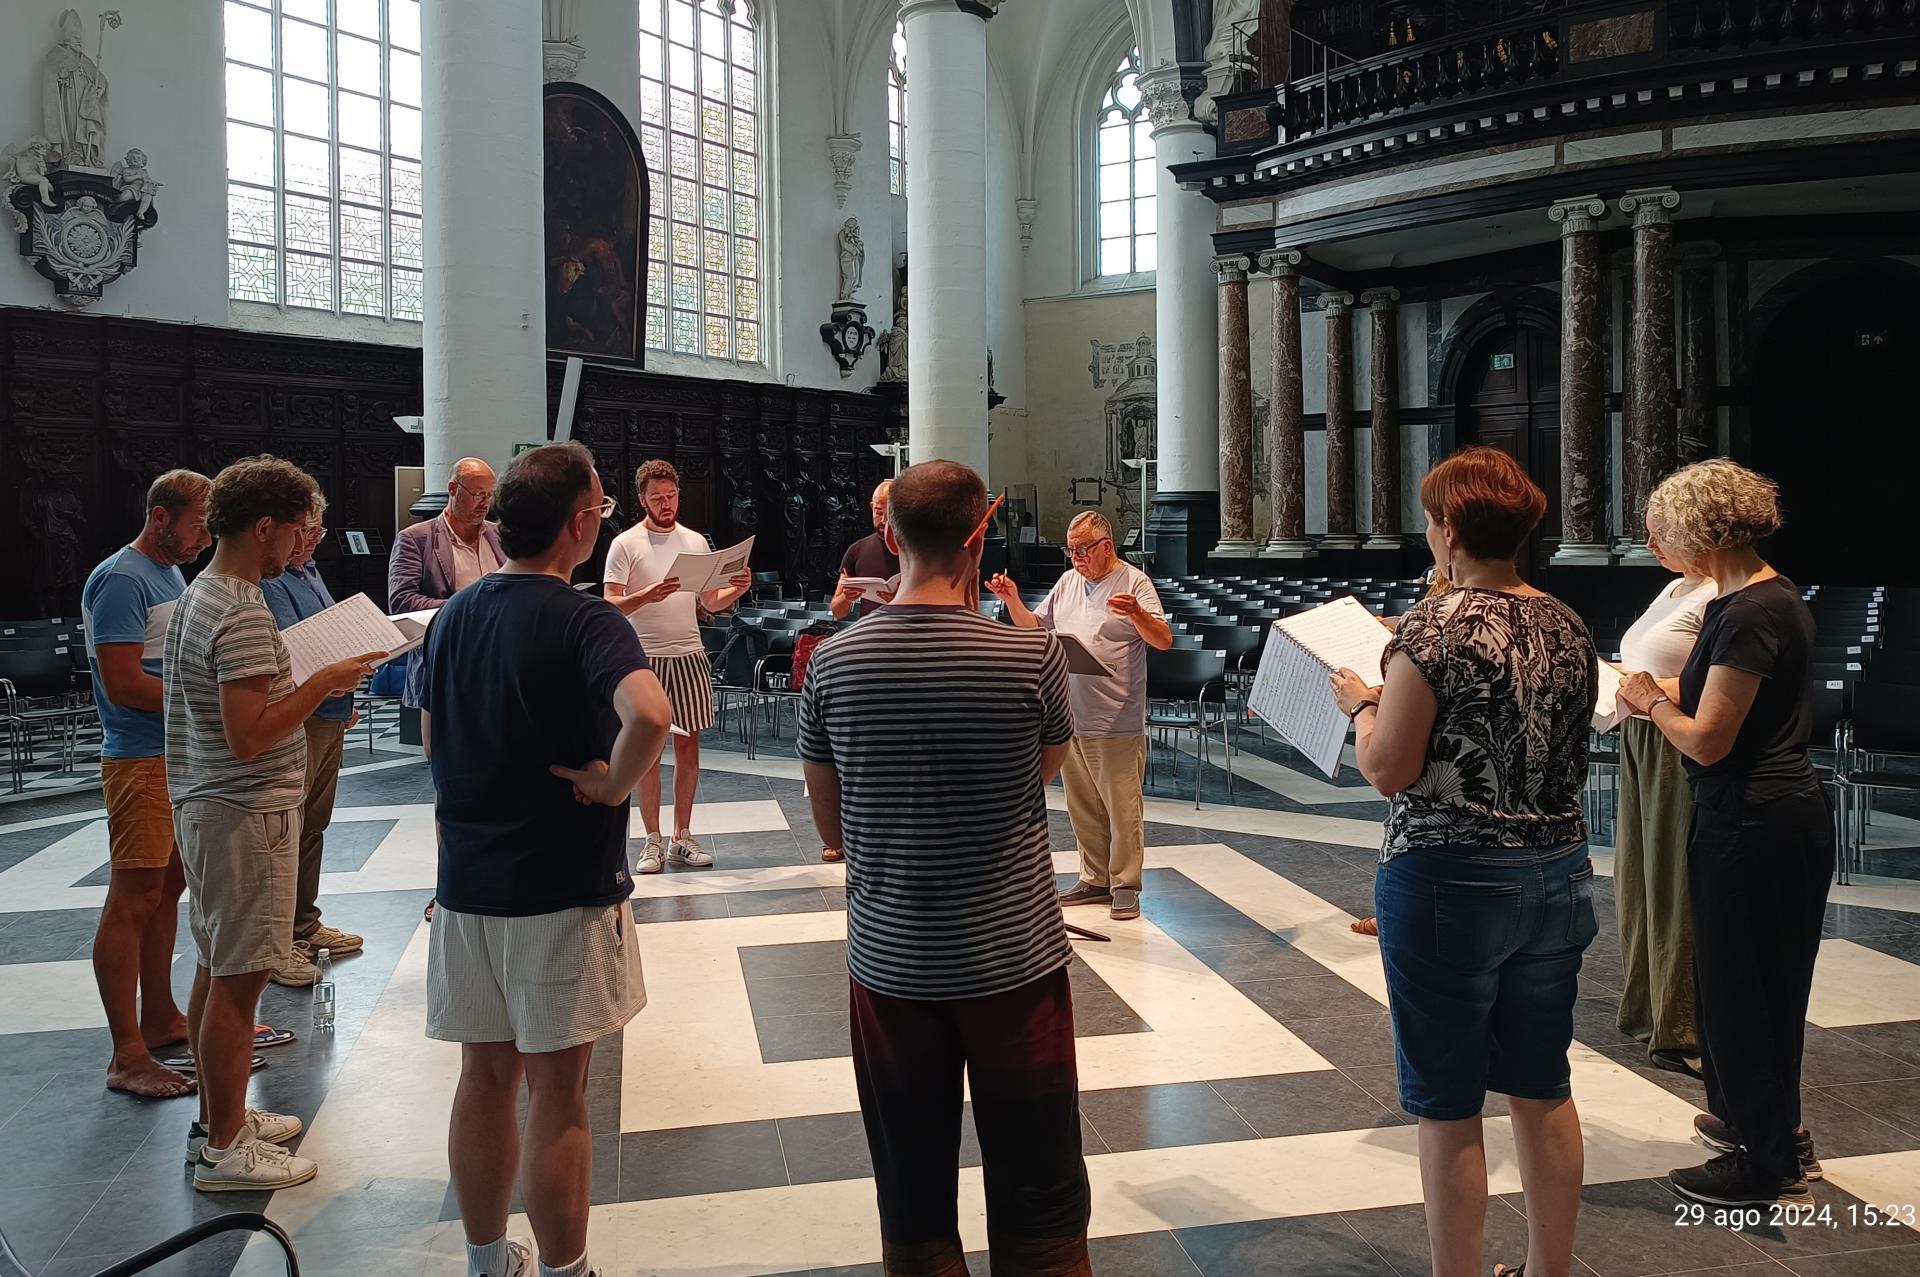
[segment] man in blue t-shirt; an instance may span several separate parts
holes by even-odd
[[[645,1004],[627,861],[628,796],[661,752],[670,724],[669,703],[630,624],[612,605],[570,587],[571,573],[592,555],[602,520],[611,510],[586,447],[569,442],[531,449],[515,458],[496,490],[505,565],[455,594],[433,620],[424,650],[422,730],[434,781],[440,841],[438,881],[429,955],[427,1036],[463,1044],[462,1073],[449,1125],[451,1174],[468,1244],[469,1273],[498,1277],[525,1272],[532,1258],[528,1243],[504,1235],[519,1164],[531,1171],[521,1186],[535,1228],[542,1276],[585,1277],[591,1153],[583,1095],[593,1041],[624,1026]],[[529,1085],[523,1161],[515,1101],[522,1074]]]
[[[152,1050],[186,1040],[186,1022],[171,992],[171,966],[184,873],[174,838],[173,816],[165,770],[161,660],[143,655],[152,611],[177,601],[186,586],[179,567],[197,560],[212,542],[205,523],[210,480],[196,472],[177,468],[158,477],[148,491],[145,522],[138,537],[97,565],[84,584],[82,604],[94,696],[103,728],[102,784],[109,829],[110,879],[93,946],[93,964],[114,1047],[106,1078],[110,1090],[163,1099],[191,1092],[193,1082],[153,1059]]]
[[[323,923],[318,901],[325,837],[335,806],[345,735],[358,719],[352,691],[327,698],[303,724],[306,741],[306,792],[302,807],[292,949],[287,964],[275,970],[269,979],[286,987],[307,988],[317,981],[316,954],[325,949],[335,959],[363,951],[364,937]],[[325,498],[319,495],[284,573],[261,582],[261,591],[279,629],[285,629],[332,606],[335,602],[313,559],[325,535]]]

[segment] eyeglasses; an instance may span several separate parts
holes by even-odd
[[[585,507],[597,512],[600,519],[605,520],[612,517],[617,510],[617,503],[615,498],[608,496],[596,507]]]
[[[1066,553],[1071,560],[1080,561],[1089,558],[1100,545],[1110,542],[1111,538],[1101,538],[1101,539],[1081,547],[1067,546]]]
[[[471,488],[455,479],[455,486],[465,493],[476,502],[482,504],[490,504],[494,495],[492,491],[484,491]]]

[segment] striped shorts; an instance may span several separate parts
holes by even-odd
[[[703,651],[686,655],[651,657],[650,663],[663,688],[671,707],[673,724],[688,733],[697,734],[712,728],[715,720],[710,659]]]
[[[646,1004],[640,954],[629,902],[569,909],[541,915],[502,917],[458,913],[443,906],[436,909],[429,936],[427,1038],[466,1043],[513,1042],[521,1053],[551,1053],[592,1042],[625,1026]]]

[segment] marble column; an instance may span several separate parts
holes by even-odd
[[[1631,191],[1620,200],[1621,211],[1633,217],[1633,308],[1628,352],[1634,386],[1628,402],[1623,442],[1624,514],[1618,549],[1623,563],[1652,565],[1658,561],[1646,547],[1645,509],[1653,487],[1674,468],[1676,450],[1673,215],[1681,197],[1669,188]]]
[[[1220,540],[1219,462],[1218,315],[1211,237],[1216,228],[1215,205],[1202,194],[1182,188],[1169,167],[1212,158],[1215,144],[1205,126],[1194,120],[1181,94],[1178,68],[1170,65],[1144,73],[1139,79],[1156,149],[1158,246],[1155,299],[1156,346],[1158,355],[1156,409],[1157,488],[1146,530],[1156,572],[1175,575],[1206,570],[1207,556]]]
[[[1718,412],[1715,399],[1718,384],[1716,290],[1717,247],[1708,243],[1683,245],[1679,253],[1681,399],[1677,431],[1677,463],[1684,465],[1705,459],[1719,452]]]
[[[910,47],[939,53],[915,60],[913,90],[907,97],[908,171],[913,174],[914,198],[908,201],[908,253],[912,276],[913,332],[908,351],[908,423],[910,460],[917,462],[941,458],[963,463],[988,476],[986,111],[988,86],[986,23],[996,7],[973,0],[902,0],[901,17]]]
[[[1213,260],[1218,279],[1219,349],[1219,479],[1221,495],[1221,538],[1213,553],[1215,557],[1249,557],[1259,550],[1253,539],[1253,428],[1248,305],[1248,259],[1243,255],[1225,255]]]
[[[1354,549],[1362,543],[1356,533],[1355,467],[1354,463],[1352,402],[1353,392],[1352,308],[1355,300],[1350,292],[1328,292],[1318,298],[1327,322],[1326,358],[1327,392],[1325,421],[1327,482],[1327,534],[1320,543],[1323,549]]]
[[[1259,266],[1272,282],[1272,304],[1269,435],[1271,528],[1261,557],[1302,560],[1315,552],[1305,533],[1305,456],[1299,275],[1302,253],[1291,250],[1270,250],[1259,254]]]
[[[1361,303],[1369,307],[1371,327],[1370,406],[1371,410],[1370,489],[1371,519],[1365,549],[1398,550],[1404,545],[1400,535],[1400,431],[1397,414],[1399,393],[1397,306],[1400,293],[1394,288],[1369,289],[1360,296]]]
[[[444,487],[454,461],[473,454],[503,472],[516,442],[543,440],[547,433],[541,137],[543,66],[541,7],[526,0],[468,0],[423,5],[422,31],[424,279],[422,332],[425,472],[429,492]]]
[[[1558,201],[1547,210],[1549,218],[1560,226],[1562,253],[1562,312],[1560,370],[1560,543],[1551,560],[1554,565],[1610,565],[1613,560],[1606,543],[1605,374],[1604,328],[1606,296],[1604,270],[1598,232],[1606,213],[1606,202],[1595,195]]]

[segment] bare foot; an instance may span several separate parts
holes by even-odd
[[[158,1028],[150,1028],[143,1025],[143,1037],[147,1048],[151,1051],[158,1051],[187,1041],[187,1024],[185,1018],[176,1011],[171,1021],[165,1022]]]
[[[1377,937],[1379,933],[1376,918],[1369,918],[1358,920],[1350,924],[1350,930],[1355,933],[1363,935]]]
[[[167,1099],[191,1094],[198,1088],[195,1081],[162,1065],[149,1057],[122,1066],[117,1062],[108,1069],[107,1086],[109,1090],[145,1098]]]

